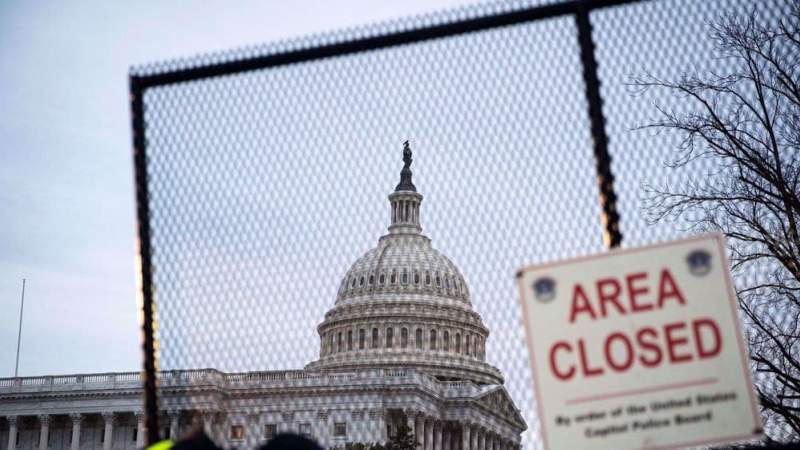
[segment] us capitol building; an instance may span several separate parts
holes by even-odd
[[[423,197],[412,183],[411,152],[406,142],[400,182],[390,196],[391,224],[376,246],[357,259],[342,280],[335,304],[318,327],[321,355],[302,370],[225,373],[213,369],[162,371],[159,378],[162,436],[178,437],[199,426],[223,447],[253,448],[280,431],[294,431],[313,437],[324,449],[352,442],[386,442],[402,423],[410,428],[421,450],[518,450],[526,424],[505,388],[502,372],[485,361],[485,344],[489,331],[471,305],[469,289],[457,267],[433,247],[420,226],[420,208]],[[144,446],[143,393],[139,372],[0,378],[0,450],[132,450]]]

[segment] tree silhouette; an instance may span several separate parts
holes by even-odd
[[[396,434],[392,437],[386,446],[387,450],[415,450],[418,445],[409,427],[404,424],[398,426]]]

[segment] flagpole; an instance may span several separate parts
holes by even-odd
[[[16,378],[18,376],[19,358],[21,338],[22,323],[24,303],[25,285],[26,280],[23,277],[21,300],[20,311],[18,332],[18,336],[16,356],[16,360],[14,377]]]

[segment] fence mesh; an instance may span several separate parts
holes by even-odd
[[[376,50],[147,88],[144,101],[153,280],[160,370],[214,369],[226,373],[260,372],[226,379],[230,386],[271,386],[269,377],[303,377],[301,372],[261,373],[302,368],[320,356],[320,337],[316,329],[336,300],[343,277],[353,262],[376,245],[390,223],[388,196],[399,181],[403,141],[408,140],[414,153],[414,182],[422,196],[421,225],[435,248],[448,256],[466,278],[474,308],[490,331],[485,352],[487,361],[501,370],[508,391],[528,425],[521,442],[525,448],[541,447],[514,276],[520,266],[603,251],[595,168],[575,22],[571,15]],[[624,247],[660,241],[686,234],[680,223],[647,224],[642,207],[642,182],[673,182],[705,176],[710,167],[697,164],[682,171],[667,170],[663,164],[677,145],[673,137],[632,130],[655,115],[654,102],[680,107],[679,100],[654,92],[634,97],[628,84],[636,74],[650,73],[673,79],[685,71],[719,70],[725,62],[714,58],[708,23],[729,12],[747,12],[753,5],[745,1],[690,2],[663,0],[596,10],[591,13],[610,150],[612,154]],[[456,21],[532,6],[528,3],[474,7],[286,43],[134,69],[135,76],[149,76],[245,58]],[[316,424],[321,409],[288,395],[265,410],[250,400],[240,402],[231,417],[241,413],[247,445],[259,441],[270,423]],[[161,379],[162,408],[212,410],[217,394],[181,394],[173,388],[179,380]],[[789,4],[777,0],[756,5],[766,21],[785,15]],[[203,384],[223,375],[213,371],[194,371],[180,375]],[[214,415],[210,420],[238,426],[237,420]],[[277,419],[260,419],[271,410]]]

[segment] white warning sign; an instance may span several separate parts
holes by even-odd
[[[517,273],[542,435],[546,449],[666,449],[747,440],[761,433],[761,423],[748,367],[747,353],[743,339],[722,235],[714,234],[665,244],[616,251],[562,262],[527,267]]]

